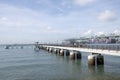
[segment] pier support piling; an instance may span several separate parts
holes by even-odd
[[[70,55],[70,51],[68,50],[66,50],[66,56],[69,56]]]
[[[70,53],[70,59],[74,59],[73,60],[75,59],[75,54],[72,50]]]
[[[103,55],[99,54],[97,57],[97,65],[103,65],[104,63],[104,59]]]
[[[47,46],[47,51],[49,51],[49,48]]]
[[[81,54],[78,50],[76,53],[76,57],[77,59],[81,59]]]
[[[49,48],[49,52],[51,52],[52,54],[53,49],[51,48]]]
[[[88,58],[88,64],[91,65],[95,65],[95,55],[89,55]]]
[[[92,53],[92,54],[88,56],[88,65],[104,65],[104,59],[103,55],[94,53]]]
[[[56,55],[58,52],[58,51],[55,47],[54,52]]]
[[[64,50],[62,48],[60,51],[60,56],[64,56]]]
[[[70,59],[81,59],[81,53],[78,51],[71,51],[70,54]]]

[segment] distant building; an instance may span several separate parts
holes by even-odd
[[[65,45],[72,46],[82,46],[86,44],[119,44],[120,42],[120,35],[110,35],[106,36],[96,36],[91,38],[81,37],[78,39],[73,38],[75,39],[66,39],[64,42]]]

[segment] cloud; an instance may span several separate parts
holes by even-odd
[[[120,29],[119,31],[118,29],[113,32],[113,33],[117,35],[120,35]]]
[[[24,29],[25,32],[25,30],[30,32],[31,30],[31,32],[35,31],[39,31],[40,34],[40,30],[43,31],[44,27],[47,26],[51,25],[51,22],[48,20],[51,19],[51,16],[48,15],[43,12],[34,11],[34,10],[27,8],[22,8],[11,5],[4,4],[0,4],[0,14],[1,12],[0,17],[0,26],[1,30],[4,29],[9,29],[9,28],[13,29],[17,31],[18,30]],[[50,19],[47,19],[48,18]]]
[[[107,34],[105,32],[101,31],[99,32],[98,33],[97,31],[96,36],[105,36]]]
[[[116,14],[112,11],[108,10],[105,10],[105,11],[99,14],[98,18],[100,21],[107,22],[115,21],[117,18]]]
[[[85,32],[82,31],[86,30],[87,28],[91,29],[94,29],[94,27],[90,27],[93,26],[97,27],[99,28],[95,28],[95,30],[96,31],[101,28],[105,28],[103,27],[99,27],[100,26],[104,26],[101,24],[98,26],[96,22],[92,19],[90,18],[93,17],[89,15],[93,14],[87,14],[91,12],[91,11],[94,13],[96,10],[93,11],[92,9],[86,10],[83,9],[79,10],[78,6],[79,5],[83,6],[86,5],[88,5],[94,2],[96,0],[74,0],[78,5],[76,5],[76,4],[73,3],[73,0],[62,0],[64,2],[60,4],[61,0],[59,3],[59,1],[50,2],[54,0],[39,0],[42,2],[38,4],[31,4],[35,7],[29,7],[28,5],[24,6],[20,6],[12,4],[4,4],[0,3],[0,33],[1,31],[0,37],[2,39],[4,39],[5,42],[4,35],[6,38],[10,36],[13,37],[11,36],[15,37],[12,39],[16,40],[21,38],[21,40],[23,39],[23,35],[25,36],[24,38],[24,39],[28,37],[25,37],[27,36],[32,40],[40,40],[44,39],[45,40],[50,34],[51,36],[53,41],[54,39],[54,37],[59,37],[60,35],[62,39],[65,37],[81,36],[80,35]],[[86,35],[94,34],[92,30],[88,30],[85,34]],[[72,7],[70,8],[72,9],[65,8],[68,6]],[[1,36],[3,36],[3,38],[2,38]],[[42,4],[44,5],[39,5]],[[57,15],[60,14],[62,15]],[[64,1],[66,1],[65,3]],[[44,2],[45,1],[47,2]],[[82,27],[83,26],[85,27]],[[111,26],[110,27],[111,29]]]
[[[84,35],[88,36],[93,34],[93,31],[91,29],[89,30],[84,33]]]
[[[0,33],[1,31],[0,38],[1,39],[0,43],[15,42],[19,41],[20,42],[25,42],[24,40],[28,41],[29,42],[42,39],[45,39],[45,35],[44,31],[46,26],[48,26],[52,24],[50,20],[48,19],[51,19],[51,16],[48,15],[43,12],[35,11],[31,9],[27,8],[19,7],[12,5],[4,4],[0,4]]]
[[[83,35],[87,37],[88,35],[88,37],[93,36],[105,36],[107,34],[105,32],[101,31],[99,31],[97,32],[90,29],[91,30],[86,31]]]
[[[84,6],[94,2],[97,0],[74,0],[76,4],[81,5],[79,6]]]

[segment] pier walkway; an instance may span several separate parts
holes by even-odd
[[[63,49],[73,51],[87,52],[94,53],[106,54],[109,55],[120,56],[120,45],[103,45],[105,46],[101,45],[89,45],[81,47],[73,47],[59,46],[55,46],[43,45],[43,47],[53,48],[57,49],[55,48],[59,49]]]
[[[109,55],[120,56],[120,51],[118,50],[113,50],[107,49],[109,50],[103,49],[99,49],[89,48],[85,48],[73,47],[69,47],[55,46],[50,46],[44,45],[44,47],[52,48],[63,49],[72,51],[76,50],[75,51],[85,52],[96,53],[105,54]]]

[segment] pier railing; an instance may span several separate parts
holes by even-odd
[[[120,45],[116,44],[86,44],[88,45],[84,45],[80,48],[84,47],[82,48],[89,48],[87,49],[91,48],[89,49],[95,49],[108,50],[112,50],[119,51],[120,49]]]
[[[93,49],[106,50],[119,51],[120,51],[120,44],[89,44],[75,45],[59,45],[53,44],[49,44],[49,46],[57,46],[68,47],[81,48]]]

